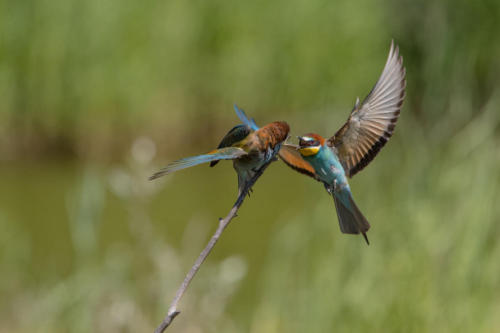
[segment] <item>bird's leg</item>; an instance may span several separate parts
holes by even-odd
[[[249,181],[247,181],[247,188],[248,186],[247,192],[247,196],[249,197],[251,196],[251,192],[253,192],[252,188],[251,186],[253,185],[248,185],[249,183]],[[250,179],[252,178],[251,175],[250,171],[247,171],[247,179],[251,180]]]
[[[242,192],[239,196],[237,200],[234,205],[235,207],[239,207],[242,203],[244,198],[260,176],[261,176],[270,163],[266,163],[260,168],[256,171],[250,179],[245,185]]]
[[[331,195],[332,194],[332,190],[330,185],[326,183],[323,183],[324,186],[326,191]]]
[[[337,182],[336,178],[333,182],[333,184],[324,183],[324,186],[327,191],[330,195],[333,195],[337,190]]]
[[[256,169],[252,169],[252,170],[247,172],[248,178],[251,179],[258,173],[258,170]],[[256,181],[252,181],[252,183],[248,188],[247,196],[250,197],[253,192],[253,185],[255,182]]]

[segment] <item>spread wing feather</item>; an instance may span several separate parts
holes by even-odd
[[[361,104],[358,99],[346,123],[326,143],[335,150],[347,174],[351,177],[368,165],[390,138],[394,130],[405,95],[406,82],[405,77],[405,69],[403,65],[403,59],[399,54],[399,50],[392,40],[390,51],[383,72],[372,90]]]
[[[201,155],[190,157],[185,158],[172,162],[162,169],[151,176],[148,180],[152,180],[179,170],[194,166],[199,164],[204,163],[221,160],[228,160],[236,159],[242,156],[247,154],[243,149],[234,147],[224,147],[226,148],[217,149],[211,152]]]

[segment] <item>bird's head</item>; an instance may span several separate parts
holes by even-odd
[[[315,155],[319,152],[322,145],[325,143],[325,139],[318,134],[310,133],[299,137],[299,144],[298,149],[301,155],[305,157],[306,156],[311,156]]]

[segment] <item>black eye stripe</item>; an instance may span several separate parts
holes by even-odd
[[[306,147],[319,146],[320,144],[318,140],[299,140],[299,146],[302,147]]]

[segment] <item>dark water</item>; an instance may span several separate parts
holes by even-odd
[[[120,165],[83,165],[68,161],[39,163],[8,163],[1,166],[0,206],[3,229],[7,230],[4,241],[4,289],[14,297],[23,292],[36,294],[41,289],[51,288],[75,275],[89,265],[99,268],[105,256],[118,247],[134,254],[131,258],[124,254],[122,260],[129,260],[139,266],[128,273],[135,275],[153,271],[147,254],[141,254],[141,234],[145,234],[146,242],[167,244],[178,251],[184,251],[182,266],[172,284],[180,284],[182,278],[217,226],[217,219],[226,215],[236,197],[236,177],[230,163],[222,163],[214,169],[203,166],[187,170],[155,182],[146,181],[153,166],[135,165],[133,161]],[[314,202],[316,196],[309,197],[302,193],[320,189],[320,185],[294,173],[283,165],[275,163],[254,187],[254,193],[246,201],[235,220],[226,231],[206,264],[235,255],[242,260],[245,274],[228,311],[248,321],[242,314],[250,310],[258,299],[256,291],[271,239],[281,224]],[[208,273],[203,268],[194,281],[194,285]],[[157,297],[168,302],[173,290]],[[2,307],[8,309],[10,300],[3,297]],[[334,227],[334,213],[331,206],[326,208],[332,213],[331,222]]]

